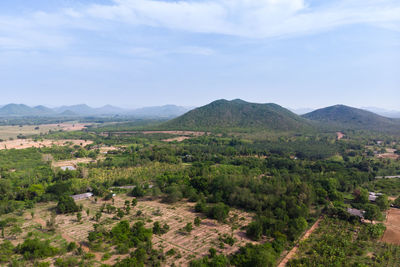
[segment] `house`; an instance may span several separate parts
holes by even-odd
[[[75,201],[80,200],[91,198],[93,195],[93,193],[89,192],[86,193],[74,195],[71,196]]]
[[[347,212],[350,214],[354,216],[356,216],[360,218],[364,218],[364,213],[366,212],[361,210],[350,208],[349,209],[348,207]]]
[[[375,202],[378,197],[382,195],[382,193],[369,192],[369,198],[368,196],[369,201]]]

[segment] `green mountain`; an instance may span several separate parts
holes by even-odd
[[[350,107],[343,105],[337,105],[319,109],[314,111],[303,115],[303,117],[310,120],[319,122],[339,130],[353,129],[356,130],[367,130],[385,132],[391,132],[400,130],[400,121],[396,119],[393,119],[378,115],[372,112],[366,110]]]
[[[0,116],[27,116],[32,114],[37,112],[32,108],[28,106],[21,104],[9,104],[0,108]]]
[[[169,121],[161,125],[162,128],[178,130],[240,130],[253,130],[258,129],[262,130],[285,131],[299,131],[312,128],[311,123],[305,119],[278,105],[274,104],[259,104],[246,102],[239,99],[230,101],[226,100],[218,100],[202,107],[194,109],[179,117]]]
[[[56,114],[54,113],[56,112],[51,109],[44,106],[29,107],[29,106],[22,104],[9,104],[0,108],[0,116],[50,116]]]

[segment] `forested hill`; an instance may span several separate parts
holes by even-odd
[[[304,118],[326,124],[328,124],[338,130],[348,129],[377,131],[382,132],[393,132],[400,131],[400,120],[396,119],[393,119],[381,116],[366,110],[350,107],[343,105],[337,105],[319,109],[314,111],[303,115]]]
[[[224,130],[228,129],[233,130],[254,130],[259,129],[277,131],[299,131],[313,128],[311,123],[307,120],[276,104],[259,104],[246,102],[239,99],[230,101],[226,100],[218,100],[204,106],[195,109],[177,118],[167,122],[161,125],[162,128],[178,130]]]

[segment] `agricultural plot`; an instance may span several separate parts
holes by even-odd
[[[54,124],[32,125],[10,126],[0,126],[0,139],[6,140],[11,138],[15,138],[19,135],[27,136],[32,135],[41,134],[45,134],[51,131],[57,131],[61,130],[66,131],[76,131],[81,130],[85,128],[87,124],[77,123],[62,123],[60,124]]]
[[[318,228],[312,233],[308,239],[301,241],[296,254],[285,266],[353,266],[398,266],[400,259],[400,247],[378,241],[383,234],[384,228],[379,224],[374,224],[355,222],[352,223],[342,220],[330,218],[325,218],[321,220]]]
[[[400,245],[400,209],[399,209],[392,208],[387,211],[385,224],[386,228],[386,230],[382,238],[382,241],[388,243],[398,245]]]
[[[194,203],[180,202],[173,204],[167,204],[151,199],[141,199],[136,207],[131,210],[130,214],[125,216],[122,220],[127,220],[132,224],[136,221],[144,221],[147,228],[151,228],[156,221],[162,225],[167,224],[170,228],[166,234],[160,235],[153,234],[153,248],[162,249],[167,256],[163,266],[170,266],[174,263],[178,266],[187,266],[191,260],[205,256],[211,247],[216,248],[220,253],[229,254],[235,252],[242,246],[251,241],[246,237],[244,228],[251,220],[251,214],[237,210],[231,210],[229,218],[225,224],[204,217],[200,214],[194,212]],[[112,264],[130,255],[126,254],[120,255],[115,253],[113,247],[108,247],[106,252],[112,255],[107,259],[103,258],[105,252],[93,251],[89,250],[88,233],[93,230],[93,226],[96,222],[93,217],[100,209],[102,205],[107,203],[122,209],[126,200],[130,201],[134,198],[123,195],[117,195],[114,199],[114,205],[111,200],[107,201],[90,199],[77,201],[77,205],[83,204],[82,217],[78,222],[76,214],[60,215],[55,216],[55,234],[49,235],[43,230],[47,228],[56,203],[38,204],[34,210],[28,211],[20,218],[21,222],[22,233],[12,238],[12,243],[16,245],[22,243],[28,232],[32,232],[47,239],[51,240],[53,246],[62,247],[71,242],[76,242],[85,252],[89,252],[94,255],[93,261],[96,266],[103,264]],[[107,229],[111,228],[120,221],[115,219],[115,213],[104,212],[100,221]],[[235,240],[234,244],[228,245],[221,240],[228,236]],[[189,233],[183,230],[187,223],[193,224],[193,230]],[[198,215],[201,219],[200,225],[195,226],[193,222]],[[6,231],[6,236],[12,235]]]
[[[51,140],[47,139],[43,140],[38,140],[38,141],[31,139],[17,139],[15,140],[11,140],[0,142],[0,150],[7,149],[24,149],[34,147],[39,148],[43,147],[60,146],[74,145],[85,146],[94,142],[87,140],[66,140],[68,139],[62,140]]]

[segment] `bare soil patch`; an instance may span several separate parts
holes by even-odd
[[[201,136],[202,136],[208,133],[204,132],[192,131],[144,131],[141,133],[146,134],[155,134],[160,133],[165,134],[180,135]]]
[[[34,147],[38,148],[45,147],[50,147],[54,145],[57,146],[61,146],[76,145],[85,146],[93,143],[92,141],[86,140],[88,141],[82,140],[72,140],[68,139],[64,140],[40,140],[36,141],[32,139],[18,139],[14,140],[11,140],[0,142],[0,150],[7,149],[24,149]]]
[[[400,245],[400,209],[390,208],[392,209],[389,209],[386,215],[386,220],[385,222],[386,230],[382,238],[382,241],[388,243],[399,245]]]
[[[77,167],[78,164],[81,163],[85,164],[95,162],[97,161],[90,158],[78,158],[76,159],[66,160],[53,162],[52,165],[54,167],[61,167],[72,166]]]
[[[31,125],[20,125],[10,126],[12,125],[4,126],[0,126],[0,139],[6,139],[15,138],[19,135],[27,136],[41,134],[45,134],[51,131],[76,131],[84,129],[88,125],[92,125],[93,123],[86,124],[78,123],[62,123],[60,124],[53,124]]]
[[[338,132],[336,133],[337,137],[337,140],[340,140],[344,138],[345,136],[342,132]]]
[[[185,136],[181,136],[179,137],[171,138],[162,140],[162,141],[167,142],[175,142],[173,141],[181,142],[187,139],[189,139],[192,137]]]

